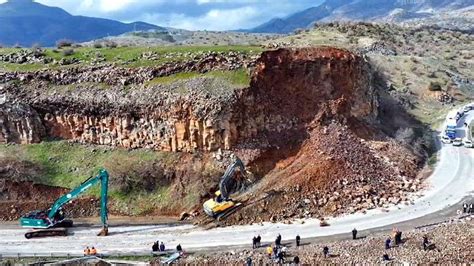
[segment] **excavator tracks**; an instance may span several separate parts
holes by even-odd
[[[221,221],[225,219],[231,215],[232,214],[239,210],[239,209],[243,207],[243,204],[241,203],[236,203],[234,206],[225,211],[216,216],[217,221]]]
[[[73,221],[71,220],[63,220],[55,225],[54,227],[45,229],[35,229],[31,230],[26,233],[25,234],[25,238],[29,239],[34,238],[46,237],[59,236],[67,236],[67,228],[69,228],[73,226]]]
[[[67,236],[67,229],[65,228],[51,228],[47,229],[34,229],[26,233],[25,234],[25,238],[29,239],[34,238],[44,237],[61,236]]]

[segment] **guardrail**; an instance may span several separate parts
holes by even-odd
[[[3,258],[18,258],[16,259],[25,258],[65,258],[69,259],[84,256],[84,253],[77,253],[55,252],[49,253],[0,253],[0,260]],[[95,256],[100,258],[105,257],[120,257],[129,256],[133,257],[148,256],[152,256],[150,257],[156,256],[156,257],[160,256],[171,255],[177,252],[173,250],[161,252],[114,252],[100,253]]]

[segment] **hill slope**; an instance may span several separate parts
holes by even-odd
[[[300,28],[306,28],[319,21],[326,22],[330,21],[351,20],[362,20],[371,21],[375,20],[384,21],[388,20],[393,21],[402,21],[417,18],[423,19],[431,17],[441,13],[449,12],[474,5],[474,0],[456,0],[452,1],[440,0],[355,0],[348,1],[338,0],[328,0],[316,7],[312,7],[284,18],[277,18],[273,19],[268,22],[249,30],[250,32],[261,33],[289,33]]]
[[[159,27],[141,22],[133,23],[128,24],[112,20],[80,16],[74,16],[59,8],[46,6],[29,0],[11,0],[3,4],[0,4],[0,43],[4,45],[12,45],[19,44],[23,46],[30,46],[34,43],[39,43],[46,46],[53,46],[58,39],[70,39],[79,42],[88,41],[112,35],[117,35],[135,30],[161,29]]]

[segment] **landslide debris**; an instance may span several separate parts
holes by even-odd
[[[413,192],[420,188],[416,175],[425,158],[397,142],[383,130],[384,126],[380,122],[384,114],[378,114],[379,105],[384,104],[379,97],[374,75],[368,63],[362,58],[345,50],[330,48],[284,49],[265,53],[258,62],[251,88],[248,92],[258,107],[256,114],[264,113],[266,130],[256,135],[256,139],[265,139],[269,147],[256,144],[252,149],[247,146],[240,156],[249,160],[249,165],[258,168],[265,177],[247,194],[241,197],[248,201],[244,208],[225,222],[229,224],[244,224],[256,222],[284,220],[296,217],[315,217],[354,212],[401,203],[410,204],[409,192]],[[247,150],[252,150],[251,155],[246,157]],[[402,112],[388,115],[402,116]],[[257,140],[251,143],[265,143]]]
[[[38,210],[46,210],[51,207],[55,200],[70,190],[65,188],[36,184],[30,181],[13,181],[9,179],[0,179],[0,219],[4,221],[13,221],[18,219],[22,216],[31,211]],[[75,200],[64,208],[67,217],[90,217],[98,214],[100,209],[100,202],[96,199],[92,197],[85,197]]]

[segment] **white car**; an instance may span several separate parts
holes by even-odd
[[[465,138],[463,141],[463,143],[464,147],[469,148],[473,148],[474,146],[473,147],[473,142],[470,140]]]
[[[452,145],[455,146],[462,146],[463,144],[462,140],[461,138],[457,138],[453,140]]]
[[[467,113],[471,111],[472,109],[472,108],[469,104],[467,107],[466,105],[463,109],[463,113]]]
[[[448,136],[444,135],[441,137],[441,142],[445,144],[451,144],[452,142],[452,141]]]

